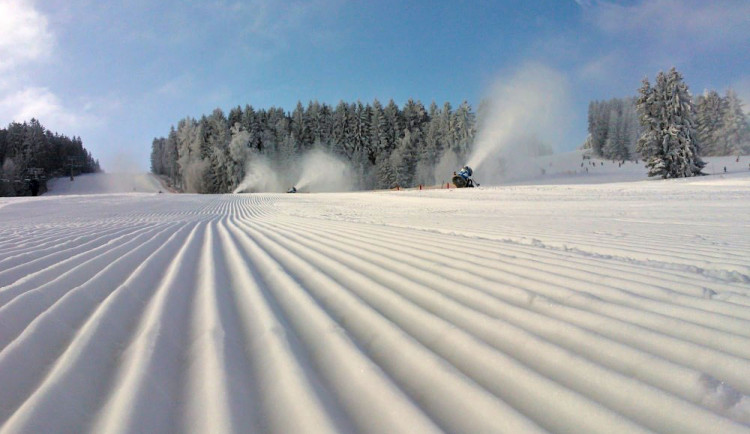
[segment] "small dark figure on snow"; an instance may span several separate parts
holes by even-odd
[[[40,186],[40,184],[38,180],[34,179],[32,179],[29,184],[30,189],[32,196],[37,196],[39,192]]]
[[[726,172],[727,174],[727,169],[725,165],[723,169],[725,174]]]

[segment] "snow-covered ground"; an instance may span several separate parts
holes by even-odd
[[[750,174],[741,159],[727,174],[686,180],[615,182],[619,177],[574,172],[579,160],[564,164],[560,158],[534,183],[493,188],[328,194],[166,195],[147,193],[52,196],[0,200],[0,432],[422,432],[749,432],[750,420]]]
[[[166,191],[157,177],[153,175],[145,173],[99,173],[95,174],[85,174],[74,177],[73,182],[68,177],[51,179],[48,184],[49,192],[45,195],[65,195],[98,194],[129,193],[137,192],[144,193],[155,193],[161,190]]]

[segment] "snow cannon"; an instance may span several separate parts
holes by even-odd
[[[453,184],[458,188],[473,187],[476,185],[472,178],[473,170],[469,166],[465,166],[457,172],[459,173],[454,172],[454,175],[452,179]],[[480,184],[476,183],[477,187]]]
[[[287,193],[297,193],[297,190],[295,186],[294,186],[288,190]]]

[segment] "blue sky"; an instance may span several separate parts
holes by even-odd
[[[457,104],[466,99],[475,107],[493,85],[514,75],[522,65],[535,64],[556,70],[570,97],[562,103],[572,115],[555,146],[560,150],[574,149],[586,136],[586,111],[589,100],[633,95],[643,78],[676,65],[695,95],[710,87],[722,91],[731,86],[750,104],[750,2],[743,0],[668,0],[388,1],[301,0],[295,1],[249,0],[162,1],[138,0],[0,0],[0,104],[0,125],[37,117],[46,127],[68,135],[81,135],[85,145],[110,172],[132,166],[146,171],[152,138],[165,135],[179,119],[248,103],[259,109],[277,105],[291,111],[297,101],[317,100],[334,105],[339,101],[395,100],[401,106],[408,98]]]

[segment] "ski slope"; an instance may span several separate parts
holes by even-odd
[[[39,198],[0,198],[0,432],[315,432],[623,432],[738,433],[750,430],[750,175],[738,172],[688,180],[526,185],[476,189],[325,194],[163,195],[148,193],[43,196]]]
[[[73,182],[67,177],[51,179],[48,184],[49,192],[45,195],[104,194],[127,193],[156,193],[160,191],[166,191],[159,179],[154,175],[146,173],[94,173],[75,176]]]

